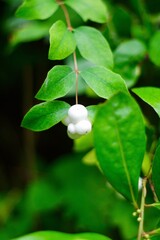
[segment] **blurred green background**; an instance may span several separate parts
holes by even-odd
[[[60,124],[44,132],[36,133],[20,128],[20,124],[24,115],[37,101],[34,97],[44,80],[49,69],[56,64],[64,64],[64,62],[48,61],[48,29],[57,18],[64,18],[60,10],[51,19],[40,21],[27,21],[15,18],[15,12],[22,0],[2,0],[0,4],[0,28],[1,32],[0,45],[0,87],[1,91],[0,134],[0,240],[7,240],[31,232],[41,230],[54,230],[74,233],[78,232],[91,231],[104,234],[116,240],[132,239],[136,235],[138,224],[132,214],[133,210],[132,206],[113,190],[96,166],[91,164],[93,155],[89,155],[91,159],[87,165],[83,158],[91,148],[92,142],[86,147],[84,142],[73,143],[67,136],[66,127]],[[138,39],[147,50],[152,37],[160,29],[160,0],[145,0],[123,0],[105,0],[109,12],[108,23],[104,26],[89,21],[85,24],[76,13],[69,9],[72,23],[74,27],[84,24],[98,28],[108,40],[115,55],[115,71],[121,74],[125,79],[128,86],[160,86],[160,66],[159,54],[157,59],[149,57],[147,52],[144,59],[140,58],[141,48],[138,53],[134,53],[134,43],[121,48],[117,47],[127,40]],[[151,108],[147,106],[138,99],[143,111],[149,117],[150,125],[148,132],[152,137],[159,132],[158,118]],[[87,90],[81,82],[80,93],[80,102],[85,105],[95,104],[102,101]],[[155,220],[146,222],[146,226],[150,229],[159,220],[159,211],[153,209],[147,212],[150,219],[153,215]],[[72,93],[64,100],[74,105],[74,97]],[[124,49],[133,53],[125,59],[121,58]],[[160,41],[156,51],[160,54]],[[67,58],[69,65],[71,60]]]

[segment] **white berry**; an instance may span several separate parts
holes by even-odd
[[[76,133],[72,133],[68,131],[67,132],[68,136],[72,139],[76,139],[80,137],[82,135],[80,135]]]
[[[71,106],[68,112],[68,116],[70,120],[70,122],[75,124],[82,120],[86,119],[88,115],[88,111],[87,110],[84,106],[80,104],[76,104],[76,105]]]
[[[70,123],[67,128],[67,131],[72,134],[75,134],[76,133],[76,129],[74,124],[72,123]]]
[[[75,123],[75,127],[76,133],[77,133],[81,135],[82,135],[86,134],[90,132],[92,128],[91,124],[89,120],[83,120],[79,121],[76,125]]]
[[[62,120],[62,123],[66,126],[68,126],[70,122],[71,122],[69,117],[68,116],[66,117]]]

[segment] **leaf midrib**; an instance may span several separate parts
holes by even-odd
[[[122,163],[124,167],[124,169],[128,182],[129,187],[132,200],[135,207],[137,206],[137,204],[134,194],[132,186],[130,177],[128,169],[126,162],[126,158],[124,154],[123,147],[121,140],[120,134],[118,128],[118,124],[116,120],[115,121],[115,125],[116,133],[119,144],[120,151],[121,155]]]

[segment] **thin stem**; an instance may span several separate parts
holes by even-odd
[[[56,0],[58,4],[62,9],[64,13],[67,24],[69,31],[72,31],[73,29],[71,25],[70,17],[66,7],[62,1],[58,0]]]
[[[144,178],[142,184],[142,190],[141,203],[140,212],[140,216],[139,214],[140,220],[138,234],[137,240],[141,240],[141,239],[144,234],[144,212],[145,204],[146,192],[146,188],[147,178]]]
[[[63,2],[59,0],[56,0],[58,4],[62,9],[64,13],[68,29],[68,30],[72,32],[73,31],[73,27],[72,27],[69,14],[67,9]],[[74,51],[73,55],[74,65],[74,69],[76,77],[76,94],[75,99],[77,105],[78,103],[78,81],[79,73],[77,61],[76,52]]]
[[[79,73],[77,61],[76,54],[76,52],[73,53],[74,63],[74,68],[76,76],[76,104],[78,104],[78,77]]]
[[[156,235],[160,233],[160,228],[158,228],[153,230],[147,233],[150,235]]]
[[[151,179],[149,179],[149,183],[152,193],[153,193],[153,197],[155,202],[159,202],[159,200],[158,199],[153,185]]]

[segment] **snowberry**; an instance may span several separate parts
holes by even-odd
[[[79,122],[81,120],[87,119],[88,113],[87,109],[82,105],[81,104],[78,104],[71,106],[68,112],[68,116],[70,120],[70,122],[75,124]]]
[[[77,133],[81,135],[82,135],[86,134],[90,132],[92,127],[90,121],[88,120],[83,120],[79,121],[76,125],[75,123],[75,127],[76,133]]]
[[[67,131],[72,134],[75,134],[76,133],[76,129],[74,124],[72,123],[71,122],[68,126]]]
[[[68,136],[72,139],[76,139],[80,137],[82,136],[76,133],[72,133],[68,131],[67,132]]]
[[[62,120],[63,124],[67,126],[67,132],[68,136],[72,139],[76,139],[90,132],[92,128],[91,122],[88,119],[88,112],[86,108],[82,105],[81,104],[78,104],[71,106],[68,111],[68,114],[65,119]]]
[[[68,126],[70,123],[71,122],[69,117],[68,116],[66,117],[62,120],[62,123],[66,126]]]

